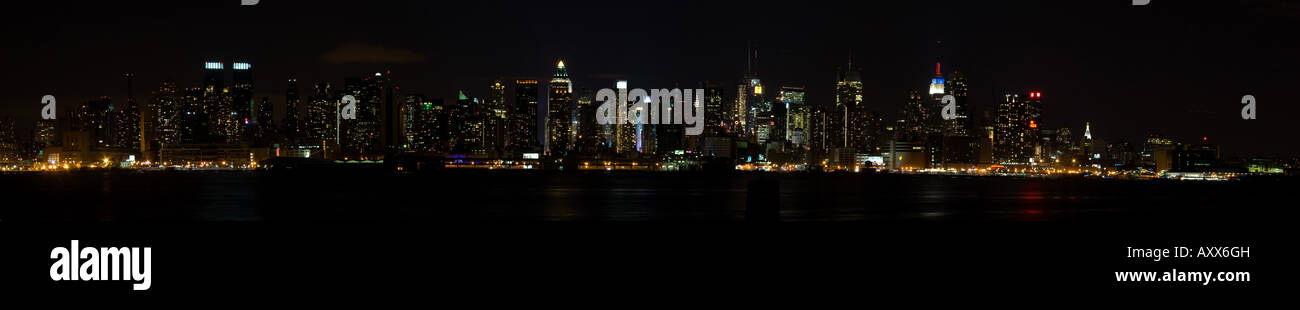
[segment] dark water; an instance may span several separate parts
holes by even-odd
[[[1135,270],[1253,271],[1262,280],[1239,285],[1187,286],[1199,297],[1292,285],[1289,275],[1265,262],[1290,265],[1292,194],[1299,187],[1291,180],[1262,180],[1224,183],[842,174],[775,174],[579,173],[488,171],[445,171],[422,175],[353,172],[290,174],[255,172],[89,172],[0,175],[4,203],[0,207],[0,240],[13,255],[0,255],[0,267],[18,284],[17,297],[33,291],[73,296],[68,290],[130,294],[125,282],[72,283],[48,281],[50,248],[78,240],[87,245],[155,246],[157,277],[149,294],[207,300],[254,294],[280,299],[307,291],[302,300],[320,300],[321,296],[415,296],[436,301],[470,297],[474,303],[506,295],[533,300],[611,296],[626,300],[657,300],[685,293],[765,302],[768,296],[799,296],[801,302],[842,295],[857,303],[884,295],[881,286],[934,299],[951,297],[947,292],[979,292],[982,297],[1075,295],[1055,301],[1102,296],[1090,292],[1132,292],[1150,300],[1151,289],[1176,286],[1114,283],[1113,272]],[[1124,258],[1127,247],[1254,246],[1260,260],[1185,260],[1154,262]],[[842,223],[721,224],[746,220],[751,208],[771,210],[784,221],[846,221]],[[668,223],[606,225],[603,221],[651,221]],[[585,223],[533,223],[540,220],[581,221]]]
[[[768,208],[783,221],[1126,221],[1219,219],[1249,221],[1263,217],[1289,198],[1297,183],[1289,179],[1225,182],[1134,181],[1069,178],[960,177],[918,175],[695,173],[456,171],[404,175],[362,172],[327,173],[83,171],[79,172],[2,174],[0,178],[5,203],[0,220],[89,220],[93,221],[142,220],[362,220],[477,221],[524,220],[745,221],[747,207]],[[756,180],[774,185],[776,189],[749,186]]]

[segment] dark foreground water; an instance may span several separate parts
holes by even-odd
[[[432,174],[402,175],[365,172],[311,173],[221,172],[89,172],[0,174],[0,243],[8,255],[0,255],[0,279],[14,296],[99,294],[173,297],[190,302],[262,296],[278,299],[327,301],[336,296],[418,297],[424,302],[481,303],[487,300],[616,300],[601,305],[681,298],[694,304],[702,297],[768,304],[770,296],[785,296],[801,303],[844,299],[844,303],[872,303],[890,297],[917,295],[902,300],[983,300],[1026,303],[1028,297],[1062,300],[1105,300],[1130,295],[1147,300],[1258,300],[1258,295],[1294,286],[1293,195],[1299,187],[1289,178],[1222,183],[846,174],[771,174],[581,173],[493,171],[440,171]],[[67,246],[75,239],[83,246],[153,246],[155,275],[150,292],[131,291],[128,281],[74,282],[49,280],[51,248]],[[1172,271],[1252,271],[1257,281],[1203,285],[1199,283],[1122,283],[1115,280],[1116,271]],[[1253,257],[1157,260],[1126,257],[1126,249],[1179,247],[1251,247]],[[778,219],[785,223],[718,223]],[[979,299],[964,299],[950,293],[977,294]],[[1162,291],[1182,298],[1153,298]],[[541,224],[539,220],[582,221]],[[605,224],[625,220],[655,222]]]
[[[1072,178],[957,177],[951,176],[842,174],[733,174],[479,171],[441,171],[436,173],[399,175],[364,172],[325,173],[84,171],[80,172],[2,174],[0,180],[4,202],[0,216],[5,221],[44,220],[391,220],[449,221],[550,220],[632,220],[745,221],[747,208],[755,208],[786,221],[816,220],[1029,221],[1103,221],[1203,219],[1253,221],[1288,205],[1297,184],[1292,178],[1229,182],[1131,181]]]

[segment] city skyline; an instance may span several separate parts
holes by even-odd
[[[859,68],[855,71],[863,77],[863,103],[889,120],[899,119],[908,91],[925,89],[930,63],[941,58],[946,68],[969,74],[971,99],[977,108],[989,112],[998,98],[1011,91],[1039,90],[1048,98],[1043,106],[1044,126],[1082,130],[1083,124],[1091,124],[1092,133],[1109,141],[1141,142],[1149,134],[1161,134],[1183,142],[1206,136],[1233,155],[1296,155],[1295,145],[1260,133],[1280,130],[1283,121],[1272,115],[1288,115],[1291,107],[1284,104],[1285,79],[1255,77],[1278,77],[1294,60],[1243,57],[1234,65],[1228,56],[1208,58],[1206,75],[1174,80],[1193,85],[1208,83],[1200,80],[1235,80],[1219,88],[1169,86],[1170,78],[1157,78],[1195,69],[1194,63],[1177,64],[1176,58],[1203,58],[1208,53],[1189,53],[1166,60],[1136,53],[1137,60],[1111,59],[1115,63],[1101,68],[1132,65],[1153,77],[1134,80],[1133,74],[1112,74],[1107,70],[1088,70],[1069,60],[1081,60],[1079,53],[1098,52],[1084,43],[1108,41],[1094,37],[1075,38],[1084,41],[1073,42],[1055,36],[1024,36],[1023,46],[1032,51],[1001,57],[1020,61],[995,62],[978,58],[989,55],[988,33],[966,37],[950,35],[964,31],[944,27],[972,19],[957,12],[960,4],[950,4],[932,12],[937,16],[953,17],[936,21],[921,36],[894,34],[885,41],[897,43],[896,58],[872,57],[881,55],[864,31],[863,38],[828,47],[784,43],[791,36],[757,34],[746,40],[692,35],[688,42],[708,42],[717,56],[691,56],[706,61],[710,66],[658,66],[664,68],[646,71],[649,66],[626,65],[642,61],[660,64],[695,53],[695,49],[648,54],[645,49],[634,49],[625,58],[599,55],[609,48],[586,48],[576,36],[545,45],[550,51],[528,54],[529,50],[492,50],[502,57],[483,58],[504,63],[465,73],[463,68],[445,70],[431,63],[466,59],[464,56],[440,57],[434,53],[419,53],[420,48],[396,48],[402,40],[343,40],[317,44],[321,57],[274,49],[279,58],[302,59],[308,62],[259,62],[271,48],[249,47],[248,42],[262,42],[255,33],[248,33],[249,40],[210,50],[175,53],[161,59],[172,59],[169,63],[136,59],[140,69],[118,64],[116,72],[98,78],[59,79],[58,82],[36,82],[44,79],[22,79],[14,84],[43,85],[46,89],[68,84],[69,92],[53,91],[63,104],[77,104],[103,95],[117,100],[126,96],[119,77],[126,72],[137,75],[135,85],[140,100],[149,100],[148,90],[167,77],[184,87],[199,74],[190,61],[177,62],[176,59],[219,60],[229,63],[242,59],[254,65],[255,98],[270,97],[273,106],[284,106],[282,87],[289,76],[313,83],[318,81],[339,84],[339,79],[392,70],[404,92],[453,101],[462,89],[472,97],[485,97],[490,80],[538,79],[544,81],[553,73],[555,61],[564,60],[571,65],[575,89],[607,87],[622,79],[633,85],[671,85],[716,82],[727,88],[745,72],[745,43],[754,42],[762,57],[757,71],[768,88],[802,87],[807,89],[807,104],[825,106],[833,103],[834,72]],[[1199,46],[1187,41],[1198,38],[1220,39],[1228,33],[1246,33],[1256,48],[1235,53],[1282,53],[1293,47],[1291,42],[1271,40],[1262,35],[1271,30],[1243,26],[1239,19],[1229,23],[1207,22],[1208,9],[1194,6],[1152,9],[1121,6],[1082,6],[1088,12],[1102,12],[1142,26],[1158,25],[1156,21],[1140,21],[1169,12],[1190,13],[1183,17],[1193,24],[1184,29],[1154,29],[1145,34],[1165,34],[1144,44]],[[43,94],[20,97],[7,91],[3,113],[18,120],[20,134],[36,119],[37,100]],[[835,28],[844,25],[835,21],[797,27],[794,22],[763,22],[763,32],[795,25],[779,34],[801,33],[807,43],[810,37],[858,32]],[[1078,4],[1012,6],[1010,15],[1039,10],[1043,13],[1024,15],[1027,18],[1062,28],[1063,21],[1049,22],[1051,14],[1078,8]],[[1254,95],[1261,100],[1261,119],[1246,122],[1235,117],[1241,95]],[[209,10],[215,14],[247,13],[247,18],[262,17],[263,12],[223,5],[166,10]],[[675,17],[689,25],[694,15],[725,12],[717,7],[704,6]],[[1223,14],[1250,14],[1268,4],[1246,3],[1229,7]],[[357,63],[356,55],[394,56],[391,63]],[[9,34],[22,42],[49,40],[57,44],[68,39],[57,36],[38,40],[32,34]],[[640,25],[618,33],[662,33],[664,30]],[[1095,23],[1062,29],[1062,36],[1082,33]],[[1276,69],[1247,74],[1251,64],[1271,64]],[[989,26],[1006,34],[1029,31],[1008,26]],[[288,3],[259,7],[257,10],[281,12]],[[127,16],[149,15],[126,9],[141,7],[113,8]],[[1121,56],[1113,45],[1100,49],[1106,56]],[[1124,37],[1111,31],[1106,34],[1128,40],[1145,37],[1141,32]],[[108,71],[101,65],[78,76],[101,76],[93,73]],[[343,6],[344,4],[324,3],[305,9],[320,9]],[[899,5],[898,11],[916,15],[915,6]],[[490,27],[482,33],[501,34],[506,26]],[[795,13],[826,13],[822,8],[799,9]],[[1069,81],[1080,85],[1110,84],[1109,87],[1070,87]],[[1290,22],[1267,19],[1269,15],[1251,16],[1264,22]],[[152,26],[154,22],[124,24],[136,28]],[[800,65],[815,55],[820,65]],[[144,49],[123,48],[125,56]],[[590,24],[576,20],[574,30]],[[467,14],[458,18],[474,19],[481,15]],[[854,68],[843,68],[851,56]],[[24,87],[18,94],[42,87]],[[1081,51],[1060,53],[1073,46]],[[502,9],[503,13],[517,13],[517,9]],[[40,49],[29,48],[16,50],[21,53]],[[380,10],[369,6],[362,13]],[[34,75],[48,75],[48,72],[32,71]],[[1154,101],[1149,93],[1162,93]],[[451,70],[462,71],[464,74],[447,74]],[[719,29],[705,33],[728,33]],[[533,17],[521,17],[521,24]],[[469,61],[468,64],[481,64],[482,61]]]
[[[1258,300],[1288,276],[1282,230],[1291,227],[1285,202],[1300,182],[1300,140],[1293,120],[1300,59],[1300,0],[850,1],[386,1],[306,0],[87,1],[49,0],[14,6],[0,23],[0,226],[7,255],[0,255],[8,293],[49,303],[83,296],[182,301],[286,299],[298,303],[360,297],[371,303],[413,297],[422,304],[460,301],[598,301],[602,306],[681,299],[694,304],[711,296],[729,303],[790,299],[806,309],[838,296],[857,304],[945,300],[1035,305],[1123,296],[1149,300]]]
[[[269,114],[272,118],[274,123],[282,123],[286,118],[291,119],[298,119],[309,118],[310,109],[309,107],[299,107],[297,112],[290,117],[288,112],[287,103],[289,99],[280,100],[270,99],[273,97],[250,97],[245,94],[243,100],[253,100],[256,105],[250,110],[243,111],[238,115],[253,116],[249,114],[255,112],[259,115],[267,115],[267,111],[263,110],[267,107],[273,107],[274,113]],[[204,74],[203,80],[210,80],[215,78],[218,81],[225,81],[228,75],[231,79],[233,85],[244,85],[237,82],[243,73],[243,80],[248,80],[250,72],[257,72],[258,68],[253,68],[254,64],[234,61],[230,62],[216,61],[208,61],[203,63],[204,68],[209,72]],[[88,100],[76,101],[69,103],[66,98],[62,99],[61,107],[58,111],[69,111],[65,109],[76,107],[86,102],[103,101],[107,104],[118,101],[125,103],[129,100],[134,104],[140,104],[136,102],[141,99],[145,102],[156,100],[159,95],[157,90],[146,92],[150,95],[136,97],[130,93],[134,92],[138,93],[140,91],[134,89],[137,85],[134,81],[137,76],[133,73],[125,73],[120,76],[124,79],[126,87],[122,88],[128,95],[124,98],[115,100],[110,96],[100,96]],[[489,95],[495,90],[491,90],[481,93],[474,93],[463,90],[457,90],[455,96],[451,98],[439,98],[435,96],[429,96],[422,93],[409,91],[400,93],[399,96],[417,96],[422,99],[428,99],[441,102],[445,100],[454,102],[457,100],[477,100],[484,99],[478,95]],[[971,121],[964,118],[981,118],[981,115],[970,115],[969,112],[974,112],[983,114],[983,122],[997,122],[996,118],[1000,115],[997,110],[999,105],[1004,102],[995,102],[990,105],[981,106],[977,109],[971,109],[974,111],[963,111],[958,115],[965,121]],[[862,112],[875,114],[881,111],[900,111],[896,119],[901,122],[908,119],[908,100],[899,100],[897,106],[893,109],[886,107],[882,109],[877,107],[867,105]],[[936,78],[930,79],[930,94],[944,94],[943,87],[944,82],[941,62],[936,62],[935,67],[935,74]],[[1132,138],[1132,140],[1121,138],[1112,138],[1112,142],[1142,143],[1142,140],[1155,136],[1177,140],[1179,140],[1179,137],[1173,137],[1157,129],[1150,132]],[[803,99],[805,95],[804,86],[783,86],[779,87],[781,91],[792,90],[798,90],[800,93],[799,97],[800,104],[810,104],[818,108],[825,109],[832,109],[832,105],[840,106],[836,103],[818,104],[820,103],[805,103]],[[549,105],[551,96],[539,92],[550,92],[550,87],[545,88],[538,88],[540,98],[536,105],[537,111],[548,111],[552,108]],[[1038,97],[1041,101],[1042,93],[1040,89],[1034,89],[1035,91],[1013,90],[1007,90],[1002,92],[1002,96],[1005,97],[1017,94],[1027,94],[1028,97]],[[493,79],[499,88],[501,87],[500,91],[504,92],[507,84],[511,84],[509,88],[510,92],[516,94],[520,91],[515,89],[517,84],[521,81],[527,80],[532,81],[528,79],[516,80],[514,84],[508,83],[501,83],[500,81],[510,79]],[[35,134],[39,129],[39,125],[34,123],[27,127],[31,129],[26,132],[15,123],[15,130],[19,137],[24,136],[24,133]],[[347,76],[343,78],[344,82],[342,85],[347,85],[349,80],[368,79],[370,74],[364,74],[356,76]],[[513,98],[507,99],[503,97],[498,100],[505,100],[502,105],[518,106],[520,98]],[[568,85],[574,85],[574,82],[568,81],[562,59],[558,67],[566,78],[562,81]],[[1078,129],[1081,133],[1086,130],[1091,135],[1091,121],[1086,121]],[[392,71],[385,72],[376,72],[371,74],[377,77],[386,72],[385,78],[392,83]],[[166,80],[162,83],[163,87],[178,87],[175,85],[186,85],[184,84],[178,84],[172,80]],[[546,130],[554,124],[544,124],[541,120],[537,120],[538,124],[537,130]],[[574,97],[570,96],[568,102],[571,109],[577,108],[578,101]],[[1043,124],[1045,127],[1055,123],[1059,123],[1059,121],[1052,121],[1047,117],[1042,117]],[[292,81],[289,86],[297,86],[297,79],[294,75],[290,75],[285,81]],[[966,105],[969,105],[964,94],[959,102],[963,110],[967,109]],[[961,72],[957,71],[951,71],[948,75],[961,75],[960,81],[963,81],[963,95],[965,78]],[[840,70],[843,72],[853,73],[855,81],[859,79],[860,69],[857,69],[850,72],[846,70]],[[860,134],[864,129],[858,128],[852,128],[844,124],[846,130]],[[280,92],[281,94],[289,92],[298,93],[301,89],[291,89],[287,87]],[[534,143],[546,144],[544,142],[551,137],[539,135],[538,138],[542,140]],[[600,86],[593,86],[588,83],[583,83],[581,89],[588,90],[593,87],[602,87]],[[309,84],[332,84],[336,81],[315,81]],[[43,105],[28,108],[33,112],[30,114],[36,114],[36,110],[43,109]],[[787,142],[792,141],[792,133],[784,133],[783,135]],[[735,104],[735,98],[723,98],[730,106]],[[238,89],[240,86],[231,86],[221,85],[221,87],[228,89]],[[938,110],[926,108],[925,113],[936,112]],[[617,85],[627,80],[617,80],[611,85]],[[1065,126],[1055,126],[1055,128],[1072,128],[1073,126],[1067,125]],[[1182,141],[1194,142],[1196,138],[1192,137],[1191,139],[1183,139]],[[1209,134],[1201,134],[1203,140],[1208,139]],[[261,92],[267,92],[266,87],[257,88]],[[910,91],[914,93],[924,91],[918,87],[918,89]],[[215,77],[213,75],[214,70],[222,73]],[[774,95],[778,100],[781,100],[781,94]],[[1283,156],[1290,156],[1294,154],[1276,154]],[[929,115],[925,118],[934,118],[936,115]],[[861,93],[860,86],[858,86],[856,92]],[[926,100],[937,100],[936,96]],[[965,126],[976,126],[973,122]],[[273,104],[268,105],[266,100],[270,100]],[[549,119],[551,115],[542,114]],[[11,115],[0,115],[6,117],[14,117]],[[702,81],[697,83],[702,85],[706,82]],[[576,115],[577,111],[568,111]],[[1042,109],[1041,102],[1037,108]],[[928,124],[924,126],[934,126],[934,124]],[[848,139],[847,137],[837,137],[836,139],[843,138]],[[277,92],[274,89],[268,92]],[[299,101],[307,98],[298,98]],[[754,131],[753,127],[747,130]],[[396,86],[400,88],[400,86],[394,84],[391,86]],[[924,105],[929,105],[932,103],[924,103]],[[1249,155],[1262,155],[1257,153]],[[955,79],[950,79],[949,84]],[[558,77],[562,73],[556,73]],[[377,103],[371,102],[372,106]],[[573,91],[579,88],[574,87]],[[840,78],[842,84],[843,77]],[[695,83],[685,83],[688,84],[697,84]],[[571,90],[565,89],[566,92]],[[567,86],[567,88],[575,86]],[[730,90],[734,93],[735,90]],[[1235,155],[1238,153],[1231,153]]]
[[[126,160],[132,152],[130,164],[169,165],[167,158],[188,158],[183,149],[213,149],[223,153],[240,144],[254,162],[264,158],[301,157],[336,159],[381,159],[402,154],[441,154],[457,159],[464,154],[487,155],[491,159],[527,159],[530,151],[556,157],[575,155],[606,160],[628,155],[608,133],[595,135],[591,146],[578,145],[582,136],[605,130],[592,119],[592,94],[588,87],[577,94],[562,59],[543,100],[527,99],[523,94],[542,95],[535,80],[514,80],[515,103],[506,101],[506,84],[497,78],[484,100],[459,91],[453,105],[419,93],[401,93],[389,70],[362,77],[345,77],[341,92],[331,90],[331,82],[315,82],[315,93],[299,111],[270,113],[270,98],[251,98],[253,63],[205,61],[201,86],[181,88],[168,80],[142,104],[133,97],[135,74],[123,74],[128,96],[118,107],[107,95],[66,109],[58,125],[34,123],[33,138],[43,146],[37,152],[54,151],[48,162],[52,166],[73,149],[73,162],[86,163],[86,150],[77,151],[79,140],[96,141],[91,147],[103,151],[104,165]],[[1049,172],[1062,167],[1061,159],[1075,167],[1094,166],[1098,172],[1125,165],[1159,172],[1199,166],[1204,172],[1226,172],[1221,149],[1203,136],[1200,145],[1152,132],[1140,146],[1125,140],[1111,143],[1093,137],[1091,123],[1085,123],[1077,140],[1069,127],[1049,128],[1043,114],[1042,91],[1005,91],[1003,100],[982,110],[969,107],[965,74],[954,70],[946,80],[941,61],[936,61],[926,100],[915,89],[900,107],[902,116],[895,121],[883,121],[872,107],[863,104],[859,70],[844,70],[836,87],[837,102],[832,106],[806,105],[804,87],[782,86],[777,94],[764,94],[757,72],[746,73],[736,86],[736,98],[701,98],[693,102],[726,101],[737,114],[711,112],[724,123],[723,130],[683,145],[681,130],[664,132],[658,125],[637,130],[637,153],[662,156],[683,150],[730,159],[739,164],[762,163],[809,165],[822,158],[821,169],[857,171],[861,167],[891,170],[970,168],[1007,165],[1042,166]],[[734,153],[738,144],[719,154],[712,138],[756,142],[761,148]],[[535,123],[544,134],[531,141],[521,141],[520,122]],[[301,102],[296,78],[289,76],[285,102]],[[1291,167],[1286,158],[1281,161],[1246,170]],[[273,147],[274,154],[258,155],[248,147]],[[35,135],[57,125],[56,134]],[[942,106],[955,95],[956,108]],[[1233,165],[1255,164],[1255,156]],[[60,137],[64,131],[88,136]],[[550,140],[562,134],[564,140],[553,145]],[[2,129],[12,131],[14,123],[8,121]],[[209,116],[196,120],[186,115],[197,114]],[[699,82],[699,86],[718,87],[715,83]],[[619,80],[616,87],[626,89],[626,81]],[[534,106],[525,112],[521,100]],[[319,113],[331,113],[333,124]],[[680,137],[664,141],[665,133]],[[926,159],[911,157],[915,151]],[[751,70],[758,64],[750,57]],[[758,125],[743,126],[744,120]]]

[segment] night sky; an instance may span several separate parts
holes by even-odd
[[[745,73],[747,41],[760,48],[759,73],[767,87],[806,86],[809,103],[830,105],[837,68],[845,66],[850,56],[865,80],[865,103],[892,119],[900,113],[907,90],[925,90],[937,59],[943,60],[945,74],[959,69],[969,77],[971,104],[988,113],[1004,91],[1033,89],[1043,93],[1046,127],[1070,127],[1078,137],[1086,120],[1092,123],[1094,137],[1111,142],[1130,141],[1138,145],[1147,133],[1159,132],[1185,142],[1206,137],[1223,147],[1224,155],[1300,155],[1296,132],[1300,100],[1291,93],[1300,85],[1300,1],[1191,1],[1153,0],[1149,6],[1131,6],[1131,0],[1040,1],[865,1],[845,2],[781,1],[719,2],[685,1],[546,1],[510,2],[488,1],[262,1],[258,6],[238,6],[238,0],[215,1],[106,1],[98,4],[47,0],[32,7],[11,7],[2,22],[4,82],[0,88],[0,115],[14,116],[23,135],[38,116],[41,96],[55,94],[63,111],[90,98],[107,95],[118,102],[127,95],[122,73],[136,73],[136,98],[143,103],[165,78],[185,87],[199,86],[204,60],[247,61],[253,65],[257,97],[269,96],[278,107],[283,103],[286,77],[296,75],[305,98],[313,81],[330,81],[340,88],[344,77],[389,70],[402,91],[452,99],[459,88],[483,98],[492,79],[549,78],[557,60],[564,60],[577,88],[611,88],[614,79],[626,79],[633,88],[691,87],[703,80],[732,85]],[[1258,120],[1240,120],[1241,97],[1249,93],[1259,99]]]

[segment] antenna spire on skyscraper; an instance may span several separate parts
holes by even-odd
[[[940,40],[936,40],[936,76],[941,75],[942,75],[941,71],[942,51],[941,53],[942,45],[942,41]]]
[[[758,59],[759,57],[757,48],[755,48],[752,40],[747,40],[747,70],[746,74],[752,77],[758,77],[757,69],[758,71]]]

